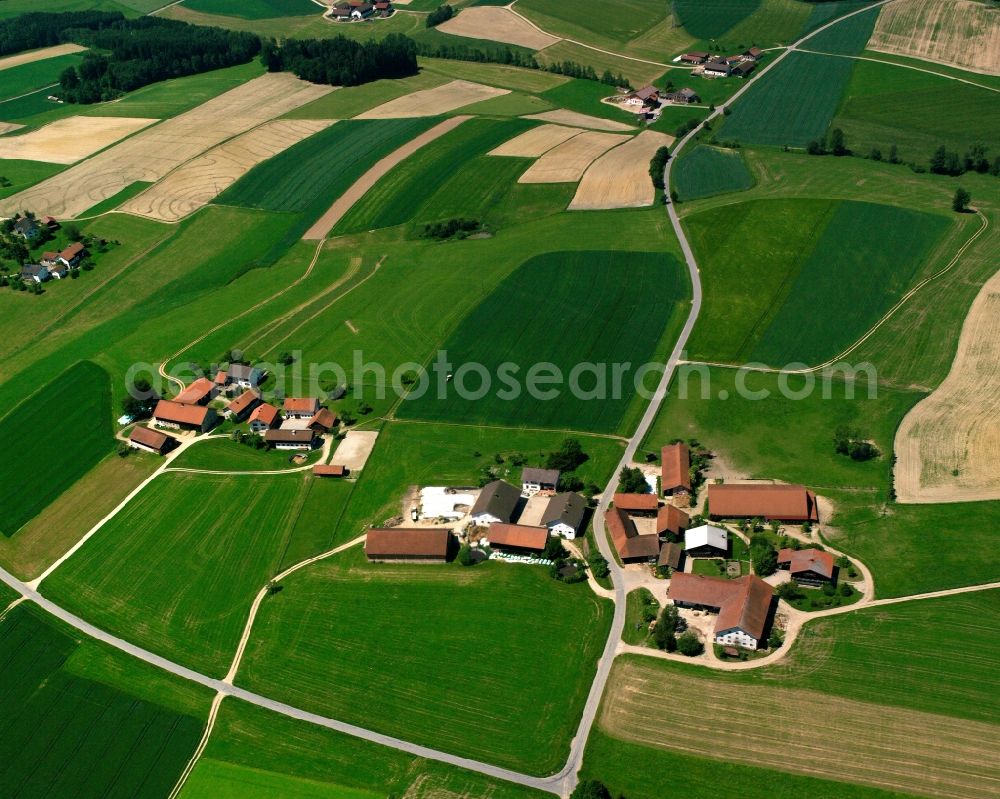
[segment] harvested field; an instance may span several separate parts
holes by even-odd
[[[964,325],[951,371],[938,388],[914,407],[904,418],[895,437],[895,486],[899,503],[961,502],[1000,499],[1000,342],[1000,276],[999,272],[985,284],[973,304]]]
[[[255,166],[302,140],[332,125],[335,120],[274,120],[219,146],[184,164],[155,185],[121,206],[122,211],[163,221],[175,222],[203,207]]]
[[[158,121],[157,119],[120,117],[74,116],[55,121],[36,130],[20,135],[0,139],[0,159],[19,159],[61,164],[73,164]]]
[[[653,663],[638,663],[634,659],[615,664],[599,720],[603,729],[619,739],[704,757],[706,752],[719,759],[817,777],[875,786],[883,789],[953,799],[1000,797],[1000,726],[837,697],[816,691],[756,685],[749,691],[745,682],[717,677],[698,677]],[[669,713],[650,713],[648,708],[659,706],[670,696],[686,696],[686,702],[673,704]],[[821,725],[803,724],[803,719],[824,719]]]
[[[241,85],[189,111],[155,126],[55,176],[0,202],[0,213],[9,214],[27,207],[39,214],[49,214],[59,217],[72,217],[111,197],[137,181],[154,183],[182,164],[223,142],[332,91],[333,87],[316,85],[298,79],[288,73],[269,73]]]
[[[508,89],[502,89],[462,80],[455,80],[441,86],[416,92],[390,101],[358,115],[359,119],[377,119],[422,117],[442,114],[473,103],[510,93]]]
[[[655,191],[649,176],[649,163],[658,147],[672,145],[674,137],[647,130],[619,146],[612,149],[592,163],[585,173],[569,206],[570,210],[590,210],[650,206],[655,198]]]
[[[471,117],[465,116],[457,116],[446,120],[421,134],[411,139],[407,143],[379,161],[360,177],[352,186],[339,197],[325,214],[305,232],[303,239],[324,239],[345,214],[372,188],[392,169],[421,148],[453,129]]]
[[[67,43],[45,48],[16,54],[0,59],[0,71],[25,64],[69,54],[82,52],[87,49],[77,44]]]
[[[566,125],[608,131],[635,131],[633,127],[627,124],[597,117],[565,109],[554,110],[526,116],[527,119],[534,119]]]
[[[517,45],[536,50],[540,50],[559,41],[558,37],[546,33],[534,27],[506,7],[488,6],[478,6],[464,9],[450,20],[438,26],[438,30],[449,34],[477,39],[485,39]]]
[[[22,128],[25,126],[17,123],[4,122],[0,122],[0,136]]]
[[[553,183],[578,181],[592,162],[613,147],[627,141],[629,137],[623,135],[590,131],[586,131],[548,151],[521,175],[518,183]]]
[[[344,466],[354,475],[363,469],[374,449],[378,435],[378,431],[365,431],[353,430],[347,432],[345,437],[340,443],[330,460],[331,464]]]
[[[1000,75],[1000,11],[985,4],[971,0],[901,0],[889,4],[882,9],[868,45],[871,49],[934,61],[985,74]]]
[[[487,154],[495,156],[529,157],[537,158],[556,146],[581,133],[580,129],[551,124],[548,124],[533,128],[506,142]]]

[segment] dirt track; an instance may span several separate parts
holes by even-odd
[[[0,71],[25,64],[69,54],[82,52],[88,49],[76,44],[68,43],[17,54],[0,59]]]
[[[972,0],[896,0],[882,9],[869,42],[870,49],[915,57],[958,67],[985,74],[1000,75],[1000,10]]]
[[[651,206],[655,198],[655,192],[649,176],[649,163],[658,147],[672,145],[673,137],[648,130],[610,150],[591,164],[585,173],[569,206],[569,210],[588,210]]]
[[[585,131],[548,151],[523,173],[519,179],[519,183],[553,183],[578,181],[592,162],[611,148],[628,140],[627,136],[616,134],[592,131]]]
[[[0,138],[0,159],[20,159],[62,164],[71,164],[89,156],[158,121],[158,119],[119,117],[73,116],[52,122],[42,127],[24,134],[12,137]]]
[[[57,175],[0,202],[0,214],[9,215],[24,208],[58,217],[75,217],[94,205],[111,197],[137,181],[156,182],[180,165],[225,141],[332,91],[333,87],[316,85],[302,81],[287,73],[269,73],[241,85],[183,114],[153,126]]]
[[[510,94],[509,90],[497,88],[463,80],[455,80],[440,86],[412,93],[387,102],[358,115],[358,119],[379,119],[425,117],[441,114],[484,100],[503,95]]]
[[[560,38],[546,33],[531,25],[507,8],[495,6],[480,6],[462,9],[460,13],[437,28],[443,32],[454,35],[479,39],[485,39],[517,45],[536,50],[540,50],[558,42]]]
[[[896,434],[894,448],[897,459],[894,474],[898,501],[908,503],[955,502],[1000,499],[1000,276],[999,272],[983,286],[973,303],[962,330],[955,359],[947,377],[935,391],[915,406],[904,418]]]
[[[226,142],[182,165],[153,186],[125,203],[120,210],[134,214],[168,222],[178,221],[207,204],[256,165],[281,152],[300,141],[332,125],[336,120],[274,120]]]

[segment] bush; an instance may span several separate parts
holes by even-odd
[[[704,649],[704,645],[693,630],[688,630],[677,638],[677,650],[682,654],[689,657],[697,656],[703,653]]]
[[[595,578],[602,579],[608,577],[610,573],[610,569],[606,560],[598,551],[592,551],[588,557],[588,561],[591,571]]]
[[[472,555],[471,548],[467,542],[460,547],[456,559],[458,563],[463,566],[469,566],[474,565],[475,561]]]
[[[440,240],[445,240],[453,238],[464,239],[471,233],[477,231],[481,228],[481,224],[478,220],[459,218],[453,218],[445,221],[430,223],[424,225],[422,236],[426,238],[432,238]]]
[[[454,9],[450,4],[445,4],[440,6],[429,14],[426,19],[426,27],[431,28],[435,27],[451,19],[454,15]]]
[[[625,493],[646,493],[648,490],[648,484],[643,473],[640,469],[632,467],[623,467],[619,475],[619,491]]]
[[[755,535],[751,538],[750,553],[755,573],[761,577],[765,577],[775,573],[777,569],[777,552],[767,537],[763,535]]]
[[[654,188],[663,190],[665,187],[663,178],[665,166],[670,157],[669,148],[665,146],[658,148],[650,162],[649,172]]]
[[[964,213],[967,209],[968,205],[971,200],[971,193],[961,187],[956,189],[952,202],[952,210],[958,213]]]
[[[607,787],[601,782],[597,780],[588,779],[580,782],[570,795],[570,799],[611,799],[611,794]]]
[[[675,605],[667,605],[662,608],[653,631],[653,641],[656,647],[663,651],[672,652],[676,650],[678,645],[676,635],[678,612]]]
[[[590,458],[583,450],[579,440],[572,438],[564,440],[559,449],[549,453],[546,462],[546,468],[558,470],[562,472],[572,472]]]

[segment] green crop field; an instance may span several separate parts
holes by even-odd
[[[803,46],[807,49],[827,53],[854,56],[860,54],[866,47],[873,30],[881,8],[875,8],[855,14],[833,26],[812,36]]]
[[[599,391],[595,369],[606,369],[609,378],[612,364],[631,363],[633,369],[648,362],[659,349],[662,336],[682,314],[683,301],[689,288],[679,261],[667,254],[611,251],[550,253],[530,259],[500,284],[458,327],[442,347],[456,370],[454,383],[445,386],[447,396],[439,397],[435,388],[421,398],[405,402],[400,409],[400,417],[562,428],[616,432],[636,395],[631,380],[618,391],[607,384],[606,398],[595,402],[593,392]],[[568,381],[543,401],[529,395],[524,378],[535,364],[553,364],[567,380],[574,366],[585,362],[602,365],[576,376],[582,397],[573,397]],[[481,368],[462,367],[466,364],[481,364],[495,382],[478,400],[459,397],[455,389],[461,385],[473,393],[483,384]],[[508,375],[522,384],[514,397],[499,370],[504,363],[517,365]]]
[[[697,145],[678,159],[672,168],[673,187],[677,192],[682,202],[715,195],[746,190],[753,185],[754,180],[741,153],[702,145]]]
[[[673,4],[675,13],[680,22],[689,33],[699,39],[717,39],[755,12],[761,4],[761,0],[676,0]]]
[[[544,568],[491,562],[467,569],[457,565],[368,565],[359,548],[295,574],[262,608],[237,683],[302,707],[441,749],[540,774],[556,771],[565,759],[610,621],[610,604],[596,597],[586,585],[568,586],[553,580]]]
[[[92,206],[81,214],[78,218],[86,218],[106,213],[112,211],[129,199],[136,196],[150,187],[153,183],[142,181],[135,181],[127,186],[123,189],[112,196]]]
[[[400,79],[389,79],[379,80],[358,86],[343,87],[289,112],[284,118],[311,119],[348,119],[384,103],[410,93],[436,87],[448,82],[448,78],[438,73],[424,69],[416,75]]]
[[[779,367],[792,360],[815,364],[838,354],[864,334],[926,270],[928,259],[950,223],[946,217],[886,205],[826,200],[779,200],[726,206],[690,216],[685,221],[702,264],[706,304],[692,337],[691,354],[701,359],[736,363],[750,359]],[[743,280],[752,273],[756,291],[747,294]]]
[[[73,608],[98,625],[199,670],[219,676],[224,674],[240,637],[253,597],[274,573],[288,545],[307,486],[305,476],[233,477],[169,473],[157,479],[45,582],[45,593],[56,602]]]
[[[746,144],[805,147],[811,139],[823,139],[837,109],[842,94],[850,78],[854,62],[848,58],[793,52],[762,79],[756,79],[751,88],[734,106],[732,114],[725,119],[719,136]]]
[[[193,11],[211,14],[229,15],[251,20],[281,17],[314,16],[322,14],[324,10],[310,0],[184,0],[183,5]]]
[[[602,46],[611,45],[608,49],[620,48],[639,38],[648,31],[666,22],[670,13],[667,4],[653,0],[621,0],[616,3],[614,15],[597,15],[581,14],[578,4],[571,0],[519,0],[517,10],[537,24],[544,30],[560,37],[575,39],[591,44]]]
[[[531,123],[520,120],[505,121],[482,119],[471,119],[423,148],[389,172],[345,215],[335,229],[336,234],[359,232],[401,224],[412,219],[425,200],[447,182],[453,173],[469,160],[485,153],[529,128]]]
[[[516,182],[531,164],[531,160],[483,155],[472,158],[447,175],[447,179],[419,208],[414,216],[417,223],[441,221],[457,217],[475,219],[494,227],[506,227],[515,222],[529,221],[533,217],[537,218],[537,210],[510,199],[520,188],[529,193],[538,186],[522,187]],[[557,204],[546,209],[548,213],[565,210],[570,197],[563,198],[558,188],[553,192],[551,186],[546,186],[533,193],[540,196],[543,206],[553,199]]]
[[[256,167],[217,198],[215,203],[257,208],[275,211],[292,211],[305,213],[311,220],[317,218],[330,204],[374,163],[415,136],[433,126],[438,120],[433,118],[382,120],[356,120],[340,122],[302,141]]]
[[[942,144],[962,155],[969,146],[978,143],[989,145],[996,141],[996,132],[1000,127],[1000,105],[995,92],[943,77],[880,63],[857,61],[832,125],[843,129],[848,146],[858,154],[867,155],[872,147],[878,147],[887,158],[890,146],[897,145],[900,158],[926,166],[933,151]],[[934,99],[948,96],[947,114],[942,114]],[[994,144],[990,157],[998,155]]]
[[[0,697],[5,712],[0,727],[0,780],[6,796],[71,796],[83,799],[112,796],[159,798],[167,796],[196,747],[204,726],[201,720],[116,688],[99,677],[80,672],[75,655],[93,644],[78,642],[35,609],[23,605],[12,611],[0,625],[0,658],[4,676]]]
[[[502,64],[463,62],[421,57],[417,60],[423,70],[442,75],[450,79],[459,79],[472,81],[492,86],[530,93],[539,93],[570,82],[571,78],[538,70],[515,67]]]
[[[10,537],[113,449],[109,375],[94,363],[83,361],[69,368],[0,419],[0,483],[2,487],[2,534]],[[51,424],[44,419],[53,405],[61,407],[59,424]]]
[[[641,58],[653,61],[639,60],[619,54],[618,45],[610,44],[606,51],[596,50],[565,39],[547,47],[536,54],[536,59],[541,65],[561,64],[568,61],[591,66],[599,76],[607,69],[614,75],[621,74],[635,86],[642,86],[658,80],[667,71],[667,67],[660,59],[665,58],[664,51],[657,48],[651,53],[641,49]],[[682,44],[690,43],[690,38],[685,35],[680,39]]]
[[[615,94],[614,88],[598,82],[580,79],[576,79],[540,93],[540,97],[557,106],[571,110],[629,125],[635,123],[635,115],[602,102],[602,99]]]
[[[33,62],[0,71],[0,99],[9,99],[59,82],[59,75],[66,69],[82,62],[83,58],[81,54],[69,54]]]
[[[311,799],[372,799],[394,795],[418,799],[447,796],[488,797],[492,799],[540,799],[549,795],[426,759],[418,759],[401,752],[262,709],[234,699],[224,701],[207,748],[180,795],[181,799],[265,799],[278,796]]]
[[[30,186],[56,174],[66,168],[66,166],[42,162],[13,159],[0,159],[0,175],[8,181],[11,185],[0,187],[0,197],[7,197],[17,193]]]

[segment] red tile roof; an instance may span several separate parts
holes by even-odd
[[[669,532],[675,534],[679,534],[685,530],[690,526],[690,519],[689,515],[680,509],[673,505],[668,503],[660,507],[657,516],[657,530],[658,534]]]
[[[177,395],[174,399],[175,402],[190,404],[197,404],[216,390],[215,382],[207,378],[203,377],[197,379]]]
[[[828,579],[832,579],[835,565],[835,560],[832,554],[815,548],[798,550],[782,549],[778,554],[778,563],[788,562],[790,571],[793,577],[796,573],[813,572]]]
[[[228,381],[228,377],[226,371],[222,370],[218,370],[216,374],[213,382],[217,385],[225,385]]]
[[[370,529],[366,535],[365,552],[369,559],[385,557],[408,558],[406,557],[446,559],[451,535],[449,530],[445,528],[408,529],[404,528],[391,528],[387,529]]]
[[[236,414],[240,414],[259,400],[259,396],[257,392],[253,390],[246,390],[227,405],[225,410]]]
[[[341,477],[346,474],[346,467],[342,465],[332,465],[318,464],[313,467],[313,474],[317,476]]]
[[[494,523],[489,526],[487,536],[492,546],[503,546],[540,551],[544,550],[548,537],[548,528],[504,523]]]
[[[682,488],[691,491],[690,468],[690,454],[688,446],[682,443],[675,443],[662,448],[661,455],[661,490],[667,492]]]
[[[616,506],[605,512],[605,521],[619,556],[623,560],[642,557],[655,558],[659,552],[659,541],[657,535],[638,535],[634,522],[628,516],[623,509]]]
[[[801,485],[739,484],[709,484],[708,489],[708,502],[710,515],[715,518],[745,518],[756,517],[786,521],[818,521],[818,511],[814,494]]]
[[[719,614],[715,628],[716,635],[735,628],[741,629],[758,640],[762,639],[773,596],[773,588],[756,575],[747,575],[733,580],[686,573],[675,573],[670,582],[668,597],[675,601],[718,609]]]
[[[651,494],[625,493],[615,493],[613,497],[613,502],[616,507],[626,511],[655,511],[659,506],[658,496]]]
[[[136,426],[129,435],[129,440],[157,450],[162,450],[173,438],[161,432],[142,426]]]
[[[256,407],[249,417],[249,422],[259,421],[267,425],[272,425],[279,416],[279,412],[276,407],[268,403],[264,403]]]
[[[311,415],[317,413],[319,409],[319,400],[315,398],[286,398],[283,403],[283,407],[286,412],[303,414],[307,413]]]
[[[65,260],[70,261],[74,258],[79,256],[83,252],[85,248],[83,244],[79,242],[74,242],[63,249],[59,255]]]
[[[337,418],[332,411],[322,407],[309,421],[309,426],[319,426],[328,431],[334,427],[337,423]]]
[[[209,408],[203,406],[184,404],[178,402],[166,400],[159,400],[153,414],[154,419],[175,423],[202,426],[210,412]]]

